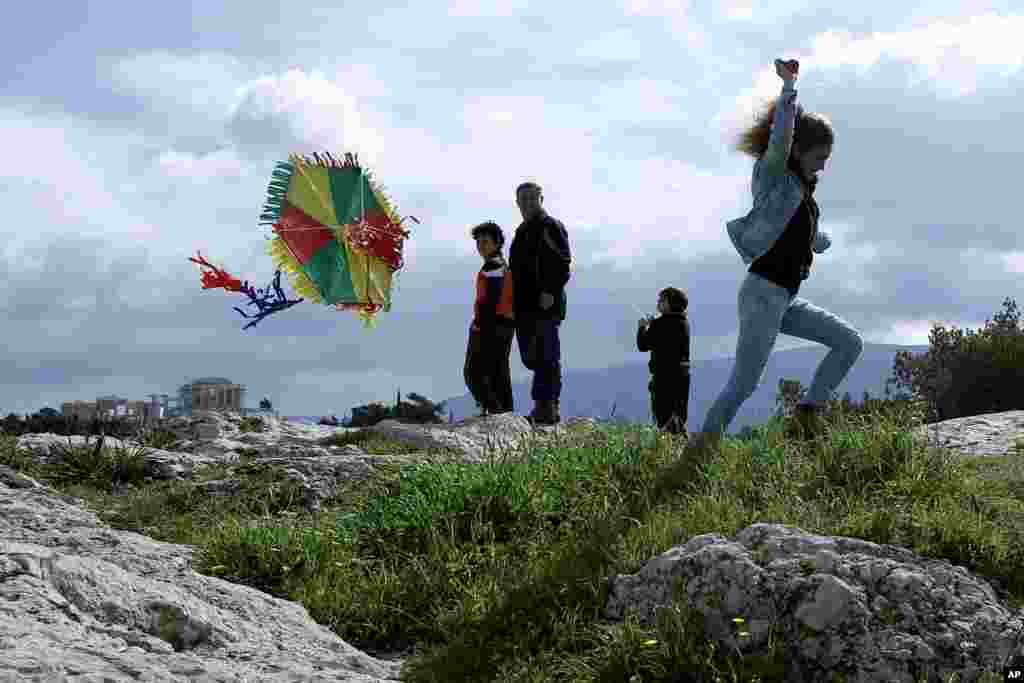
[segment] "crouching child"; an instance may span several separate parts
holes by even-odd
[[[651,396],[652,414],[659,429],[672,433],[685,435],[690,385],[690,331],[686,313],[688,302],[686,295],[678,289],[669,287],[659,293],[657,308],[661,315],[656,318],[649,316],[640,320],[638,324],[637,345],[640,352],[651,352],[649,367],[652,376],[648,386]]]
[[[501,229],[495,222],[485,222],[476,226],[471,233],[476,243],[478,252],[483,260],[483,265],[477,275],[474,315],[470,328],[464,370],[465,382],[481,411],[480,416],[514,411],[509,360],[512,342],[515,335],[515,319],[513,307],[513,288],[512,275],[501,253],[505,238]]]

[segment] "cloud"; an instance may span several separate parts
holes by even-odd
[[[228,148],[223,148],[207,154],[196,154],[179,152],[175,150],[168,150],[162,153],[155,161],[161,172],[172,178],[190,178],[199,182],[208,182],[219,178],[240,176],[243,172],[243,163],[237,156],[234,149]]]
[[[989,318],[1024,269],[1011,217],[1021,145],[1012,121],[1020,112],[1020,16],[988,14],[938,20],[881,5],[822,12],[803,0],[783,6],[650,1],[590,8],[543,6],[513,0],[499,4],[440,3],[358,12],[316,6],[301,14],[277,6],[198,10],[173,27],[137,27],[129,41],[113,20],[93,23],[80,42],[125,58],[106,64],[115,96],[51,65],[52,79],[34,78],[58,114],[42,115],[27,106],[0,113],[0,142],[17,162],[0,173],[0,191],[9,206],[0,263],[11,285],[0,298],[7,323],[4,405],[36,410],[40,400],[172,390],[192,376],[223,375],[250,385],[250,405],[266,394],[287,414],[314,413],[392,397],[395,383],[437,399],[464,391],[460,371],[478,259],[467,231],[476,222],[495,218],[510,237],[520,219],[512,199],[515,185],[531,177],[545,186],[546,207],[568,227],[575,261],[564,338],[566,367],[601,367],[635,359],[633,302],[647,310],[661,286],[678,285],[691,295],[694,357],[735,352],[736,291],[746,272],[725,235],[724,222],[748,211],[751,159],[729,149],[754,106],[779,93],[771,60],[780,44],[803,61],[801,99],[833,115],[842,141],[818,195],[833,248],[819,257],[801,294],[857,324],[871,342],[926,343],[931,319]],[[405,214],[418,216],[391,312],[372,333],[351,316],[306,303],[243,332],[239,295],[199,288],[199,269],[185,260],[195,249],[262,287],[272,275],[257,222],[273,163],[293,151],[323,150],[357,150]],[[131,56],[140,43],[168,47]],[[424,353],[434,374],[424,378]]]
[[[626,0],[620,5],[625,12],[629,14],[671,14],[685,16],[689,14],[691,4],[690,0]]]
[[[113,88],[118,92],[137,96],[149,102],[152,110],[173,112],[179,116],[185,114],[210,122],[223,120],[237,104],[239,86],[251,78],[253,67],[232,55],[218,52],[174,53],[167,51],[151,51],[133,55],[110,62],[107,73]]]
[[[354,97],[319,72],[308,73],[298,69],[292,69],[279,76],[262,77],[246,84],[240,88],[240,101],[231,114],[228,129],[231,138],[243,152],[255,151],[259,154],[273,153],[280,157],[282,150],[300,153],[343,149],[371,157],[378,149],[375,131],[365,124]]]
[[[66,116],[52,119],[33,117],[16,110],[2,110],[0,114],[0,145],[14,162],[0,167],[0,197],[4,197],[7,213],[0,232],[9,248],[45,236],[117,234],[135,238],[150,237],[156,233],[156,227],[125,205],[117,191],[119,177],[114,171],[116,164],[130,156],[125,150],[139,142],[138,136],[131,134],[111,134]]]
[[[1024,274],[1024,251],[1016,250],[1012,253],[1003,255],[1002,258],[1008,271],[1019,274]]]
[[[499,2],[482,3],[475,0],[453,0],[447,6],[447,14],[448,18],[511,17],[525,9],[531,4],[529,0],[503,0]]]
[[[724,9],[726,18],[731,21],[746,21],[751,20],[754,16],[754,9],[750,2],[746,0],[729,3],[723,6],[719,6],[719,9]]]
[[[941,97],[953,99],[972,94],[987,83],[997,84],[1020,71],[1024,61],[1024,44],[1020,39],[1024,26],[1024,15],[1017,14],[1002,16],[994,12],[957,21],[944,20],[903,31],[874,33],[865,37],[855,37],[845,30],[830,30],[816,36],[801,75],[832,71],[832,80],[842,67],[855,67],[859,76],[865,76],[871,68],[886,60],[908,63],[914,68],[906,85],[915,86],[927,80]]]

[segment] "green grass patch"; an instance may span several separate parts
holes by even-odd
[[[415,450],[402,441],[385,436],[370,429],[359,429],[354,431],[340,432],[323,438],[318,441],[319,445],[327,447],[333,446],[338,447],[353,445],[366,453],[383,455],[408,453]],[[454,453],[449,449],[431,449],[435,454]]]
[[[263,419],[258,416],[246,416],[241,419],[239,426],[239,430],[243,433],[254,432],[261,432],[265,431],[265,425]]]

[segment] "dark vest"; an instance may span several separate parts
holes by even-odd
[[[802,281],[808,277],[813,259],[812,245],[817,232],[819,213],[818,207],[813,197],[816,181],[804,182],[806,190],[805,198],[787,225],[786,229],[769,251],[753,262],[747,272],[755,273],[784,288],[793,296],[797,294]],[[791,154],[788,167],[802,178],[795,157]]]

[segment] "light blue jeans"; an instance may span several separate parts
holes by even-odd
[[[726,385],[707,414],[701,431],[723,433],[735,417],[740,407],[760,385],[768,359],[779,333],[810,340],[830,347],[830,351],[819,365],[803,403],[823,405],[862,353],[863,343],[861,336],[849,323],[799,297],[791,296],[787,290],[754,273],[748,273],[738,293],[739,331],[734,368]]]

